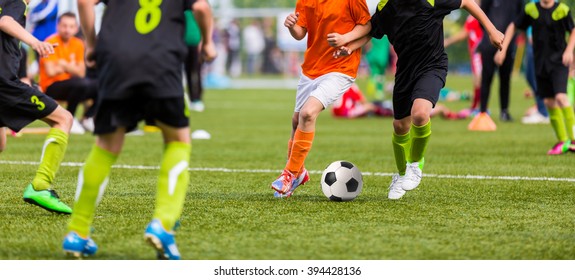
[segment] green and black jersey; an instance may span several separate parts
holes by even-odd
[[[107,5],[96,47],[96,58],[99,75],[100,96],[104,99],[124,99],[137,94],[132,92],[134,88],[147,87],[148,97],[161,98],[177,97],[183,94],[181,82],[181,66],[187,54],[187,50],[184,40],[185,22],[184,11],[191,9],[194,0],[103,0]]]
[[[20,66],[21,51],[20,48],[20,41],[4,32],[0,31],[0,82],[11,81],[17,80]],[[27,4],[22,0],[0,0],[0,18],[7,16],[11,17],[22,26],[25,28]]]
[[[429,72],[438,72],[437,75],[445,82],[448,65],[448,59],[444,47],[443,18],[452,11],[460,8],[462,0],[381,0],[371,20],[371,36],[380,40],[386,34],[398,55],[397,68],[394,92],[409,92],[414,81]]]
[[[531,26],[533,34],[533,47],[536,71],[537,75],[548,73],[558,67],[565,67],[562,62],[562,56],[567,45],[566,36],[575,28],[573,20],[568,6],[562,3],[554,3],[554,6],[550,8],[543,8],[540,3],[529,3],[514,22],[517,28],[524,30]]]

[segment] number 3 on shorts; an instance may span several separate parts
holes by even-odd
[[[135,18],[135,28],[139,33],[144,35],[149,33],[155,29],[159,25],[161,18],[162,12],[160,6],[163,0],[139,0],[140,8],[137,12]]]

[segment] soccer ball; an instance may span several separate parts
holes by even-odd
[[[363,184],[362,175],[359,169],[352,163],[345,161],[336,161],[327,166],[327,167],[322,174],[321,183],[322,191],[326,197],[333,201],[349,201],[354,199],[361,193]]]

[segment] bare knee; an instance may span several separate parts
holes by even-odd
[[[52,113],[45,118],[43,120],[53,128],[57,128],[67,133],[69,133],[73,122],[73,117],[70,112],[69,112],[60,106],[58,106]]]
[[[393,125],[395,134],[400,135],[404,135],[408,133],[410,129],[410,118],[408,117],[403,119],[397,120],[397,119],[393,121]]]
[[[421,126],[426,124],[429,120],[430,119],[429,114],[426,113],[428,112],[421,111],[417,111],[411,114],[413,115],[411,116],[413,124],[417,126]]]
[[[304,123],[306,124],[315,123],[315,121],[320,113],[315,110],[307,108],[303,108],[299,115],[299,121]]]

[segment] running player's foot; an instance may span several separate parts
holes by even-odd
[[[31,183],[26,188],[24,192],[23,198],[25,202],[36,205],[48,211],[63,214],[72,214],[72,209],[64,203],[60,201],[59,197],[55,191],[50,189],[46,190],[36,191]]]
[[[401,185],[402,188],[407,191],[417,188],[421,181],[422,175],[422,170],[420,167],[420,163],[418,162],[414,162],[412,163],[407,163],[406,167],[406,171],[403,182]]]
[[[406,192],[403,188],[402,186],[404,178],[404,176],[400,176],[399,174],[395,174],[392,176],[392,180],[390,185],[389,188],[388,198],[394,200],[400,199]]]
[[[62,247],[66,255],[72,257],[79,258],[94,255],[98,248],[95,242],[90,238],[83,238],[79,236],[76,232],[70,231],[64,239]]]
[[[575,141],[571,141],[571,144],[569,146],[569,152],[575,152]]]
[[[280,176],[271,184],[271,188],[278,192],[282,194],[286,194],[293,188],[293,184],[297,179],[290,171],[286,170],[284,170]]]
[[[153,219],[148,225],[145,231],[144,239],[157,251],[157,255],[158,259],[176,260],[180,260],[180,254],[176,245],[174,236],[174,232],[169,232],[165,230],[162,224],[159,219]]]
[[[287,193],[283,194],[277,191],[274,192],[274,197],[278,198],[289,197],[291,196],[296,189],[298,187],[305,184],[306,183],[310,180],[309,173],[306,168],[304,168],[301,173],[292,184],[292,187]]]
[[[196,100],[198,101],[194,101],[190,102],[190,109],[193,111],[199,112],[203,112],[205,110],[205,106],[203,102],[200,100]]]
[[[500,120],[504,122],[513,122],[513,119],[509,112],[506,110],[502,110],[500,114]]]
[[[569,141],[559,142],[552,147],[547,153],[549,155],[560,155],[565,153],[570,150],[571,145],[571,141],[567,140]]]

